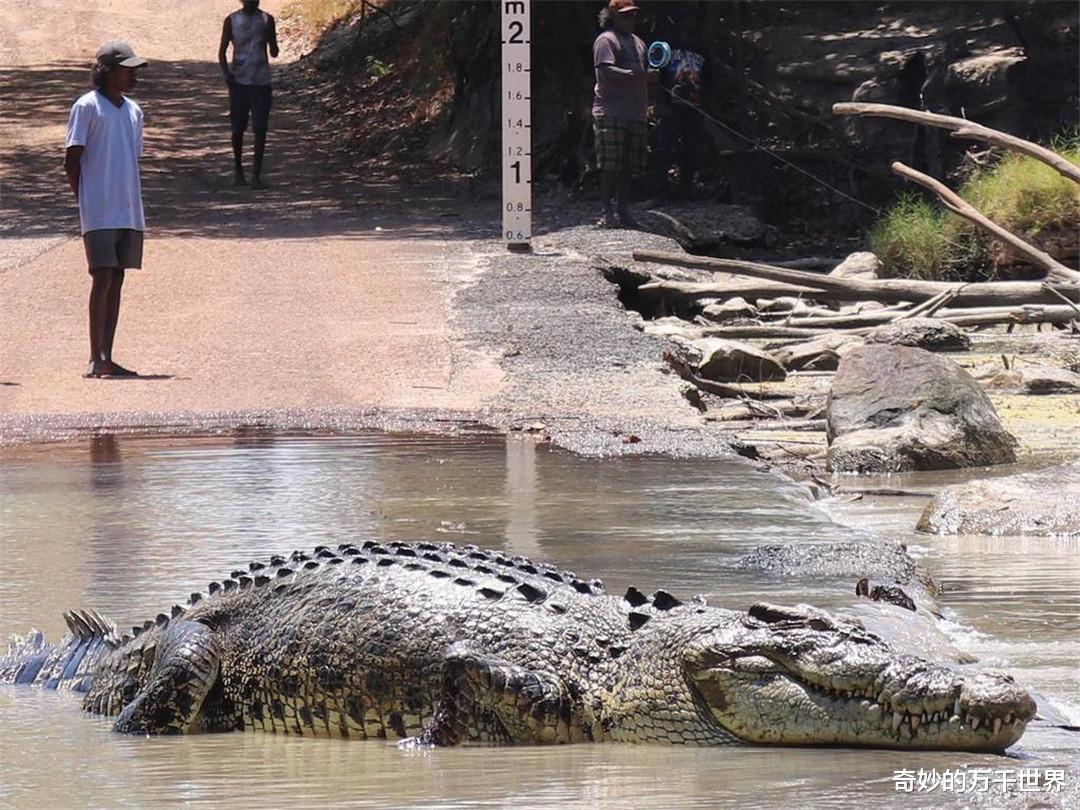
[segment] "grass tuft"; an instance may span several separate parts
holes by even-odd
[[[949,280],[970,280],[995,277],[996,273],[991,237],[981,229],[916,193],[907,193],[872,230],[870,236],[871,248],[884,262],[886,274],[897,277]],[[1063,177],[1051,167],[1033,158],[1009,152],[989,167],[976,169],[959,188],[958,194],[991,220],[1026,240],[1038,243],[1040,234],[1076,230],[1080,225],[1080,185]],[[1075,135],[1055,141],[1055,151],[1080,167],[1080,138]]]

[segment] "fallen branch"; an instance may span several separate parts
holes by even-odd
[[[1080,308],[1057,290],[1056,288],[1049,284],[1044,284],[1044,287],[1053,294],[1063,301],[1079,315],[1080,315]]]
[[[920,317],[932,317],[935,313],[957,297],[960,292],[956,289],[949,289],[905,312],[902,312],[894,316],[892,320],[897,321]]]
[[[1049,165],[1061,174],[1080,184],[1080,168],[1056,153],[1036,143],[960,118],[884,104],[847,102],[833,104],[833,114],[841,115],[885,117],[952,130],[951,137],[978,140],[1025,154]]]
[[[739,338],[747,339],[756,338],[811,338],[829,333],[825,330],[816,328],[795,328],[784,326],[758,325],[736,325],[732,326],[724,326],[702,327],[702,337],[720,337],[732,339]]]
[[[671,280],[652,281],[641,285],[637,290],[642,293],[649,293],[691,299],[703,297],[729,298],[733,297],[754,298],[804,294],[826,295],[823,290],[806,287],[800,287],[777,282],[747,282],[734,279],[728,283],[706,282],[694,282]]]
[[[825,432],[826,426],[826,419],[820,419],[788,420],[780,419],[778,420],[761,420],[757,421],[745,420],[714,420],[718,421],[724,421],[726,428],[748,432],[793,431]]]
[[[980,312],[959,310],[952,314],[945,314],[938,317],[960,327],[974,327],[1000,324],[1049,323],[1065,324],[1080,319],[1077,313],[1069,306],[1047,306],[1043,307],[986,308],[997,312],[989,311]]]
[[[762,278],[811,289],[806,295],[841,300],[875,300],[883,303],[920,302],[934,297],[947,290],[957,290],[956,304],[963,306],[1017,306],[1025,304],[1052,304],[1058,302],[1058,297],[1044,288],[1041,281],[980,282],[967,284],[909,279],[868,280],[836,277],[736,260],[701,257],[685,254],[646,250],[633,251],[634,260],[698,268],[723,273]],[[715,297],[725,293],[725,285],[702,283],[669,283],[667,289],[677,289],[688,297]],[[1080,301],[1080,282],[1063,282],[1055,285],[1056,289],[1071,300]]]
[[[694,373],[692,369],[678,358],[671,350],[664,350],[664,359],[681,377],[703,391],[727,398],[744,399],[789,399],[791,395],[774,392],[768,392],[760,389],[756,390],[744,388],[736,384],[725,384],[706,379]]]
[[[897,161],[890,165],[893,172],[935,192],[948,209],[982,228],[1013,247],[1028,258],[1032,263],[1046,271],[1048,278],[1071,282],[1080,282],[1080,273],[1057,261],[1049,255],[983,216],[980,212],[940,182]]]
[[[939,320],[948,321],[960,326],[977,326],[1001,323],[1066,323],[1075,319],[1080,321],[1080,311],[1066,298],[1066,305],[1024,305],[1017,307],[984,307],[958,308],[938,310],[935,315]],[[863,329],[885,324],[893,321],[889,314],[875,312],[829,318],[806,318],[792,319],[786,326],[798,329],[832,329],[858,335]]]

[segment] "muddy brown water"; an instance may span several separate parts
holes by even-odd
[[[740,463],[653,458],[584,459],[523,440],[371,435],[346,437],[252,434],[226,438],[170,440],[103,437],[69,444],[0,450],[0,636],[38,626],[54,640],[62,631],[61,610],[94,606],[124,626],[143,621],[253,558],[347,540],[436,538],[523,554],[604,579],[608,590],[664,588],[678,595],[706,594],[713,604],[743,609],[758,599],[812,604],[864,616],[878,606],[855,604],[852,582],[845,578],[783,577],[737,568],[738,558],[761,543],[841,541],[874,531],[907,542],[943,587],[944,642],[1015,674],[1061,722],[1080,723],[1078,541],[1005,538],[932,538],[911,533],[921,500],[882,497],[855,504],[814,505],[803,488]],[[391,744],[234,733],[151,740],[113,735],[106,720],[82,714],[74,697],[24,688],[0,688],[0,805],[61,807],[150,806],[571,807],[769,807],[918,806],[961,798],[896,794],[893,775],[897,768],[1080,768],[1080,739],[1046,724],[1031,728],[1008,758],[937,752],[752,748],[680,749],[607,745],[407,752]],[[893,486],[926,489],[948,479],[934,476],[886,482]]]

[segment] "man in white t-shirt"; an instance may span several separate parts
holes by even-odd
[[[124,94],[136,85],[136,69],[147,64],[123,41],[113,40],[98,50],[92,74],[95,89],[81,96],[71,107],[66,140],[65,173],[78,201],[81,227],[92,283],[89,305],[90,363],[85,378],[136,377],[136,373],[113,362],[112,353],[125,269],[141,267],[145,222],[142,202],[139,163],[143,145],[143,114],[140,106]]]

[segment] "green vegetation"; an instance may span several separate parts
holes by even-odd
[[[368,55],[365,59],[365,70],[368,76],[376,78],[383,78],[391,73],[392,67],[372,55]]]
[[[969,280],[995,277],[998,270],[991,238],[981,229],[916,193],[904,195],[870,233],[871,248],[882,259],[888,276],[949,280]],[[1057,173],[1052,167],[1029,157],[1010,152],[991,166],[974,170],[961,185],[958,194],[995,223],[1038,245],[1042,236],[1062,232],[1075,232],[1080,225],[1080,186]],[[1055,143],[1055,151],[1080,166],[1080,138]]]

